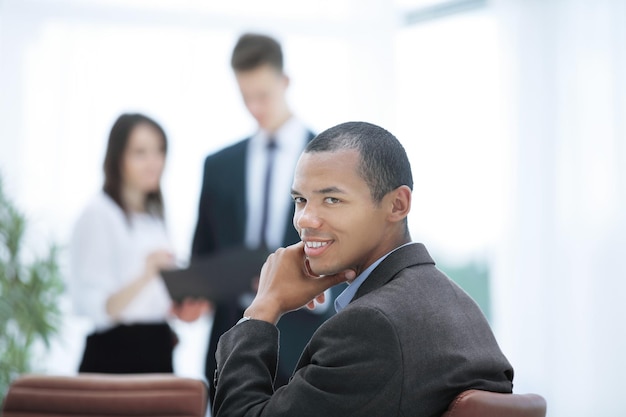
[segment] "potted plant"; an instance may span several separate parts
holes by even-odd
[[[12,380],[21,374],[35,370],[32,365],[33,348],[39,343],[43,343],[47,348],[51,336],[57,332],[61,319],[61,313],[57,303],[64,289],[58,262],[58,246],[50,244],[44,257],[29,252],[24,246],[24,233],[26,229],[26,217],[14,205],[5,193],[1,176],[0,178],[0,406]]]

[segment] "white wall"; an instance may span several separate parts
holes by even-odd
[[[516,367],[516,390],[540,392],[548,399],[549,416],[626,416],[626,406],[621,399],[622,377],[626,371],[626,332],[623,324],[626,308],[621,296],[626,292],[626,267],[623,260],[626,249],[626,51],[626,2],[609,0],[524,2],[503,0],[496,3],[502,26],[503,57],[509,65],[505,72],[509,88],[510,134],[512,140],[513,179],[508,225],[497,263],[494,314],[503,347]]]
[[[501,236],[507,195],[506,186],[510,180],[507,169],[510,141],[503,134],[501,80],[501,71],[497,25],[495,18],[489,10],[483,9],[407,27],[397,32],[396,42],[395,81],[397,104],[395,115],[397,128],[396,134],[403,141],[411,160],[415,186],[412,211],[409,221],[414,239],[426,241],[438,259],[444,258],[451,263],[461,263],[473,260],[488,262]]]

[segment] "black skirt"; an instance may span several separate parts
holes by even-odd
[[[78,372],[113,373],[173,373],[172,356],[173,350],[177,342],[176,336],[167,323],[120,325],[106,331],[93,333],[87,337],[84,354]]]

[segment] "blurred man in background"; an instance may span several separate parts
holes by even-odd
[[[193,240],[192,257],[198,257],[241,246],[253,249],[261,247],[270,250],[297,243],[300,239],[292,224],[294,205],[289,195],[295,166],[301,152],[314,135],[290,110],[286,97],[289,79],[283,70],[283,57],[281,45],[274,39],[265,35],[247,33],[239,38],[232,53],[231,64],[246,107],[258,124],[258,130],[251,136],[206,157],[197,224]],[[334,297],[328,293],[325,302],[312,310],[301,309],[284,316],[278,325],[283,332],[280,345],[280,355],[275,386],[285,385],[291,375],[302,350],[312,334],[334,311],[332,305]],[[244,297],[216,304],[206,361],[206,375],[211,387],[211,401],[214,394],[212,383],[216,366],[215,351],[219,337],[236,323],[248,305]]]

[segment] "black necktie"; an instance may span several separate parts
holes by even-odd
[[[266,248],[268,247],[266,239],[267,227],[269,212],[270,191],[271,185],[272,171],[275,155],[275,151],[277,146],[274,138],[270,137],[266,146],[267,154],[267,160],[264,185],[262,212],[260,235],[260,245]]]

